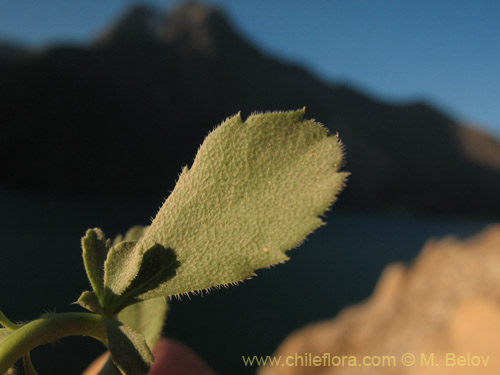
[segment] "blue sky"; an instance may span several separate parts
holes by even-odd
[[[426,99],[464,122],[480,126],[493,132],[500,137],[500,2],[495,0],[426,0],[422,1],[392,0],[206,0],[225,9],[241,32],[267,52],[299,62],[327,80],[347,82],[369,93],[385,99],[402,101],[414,99]],[[167,9],[180,2],[165,0],[136,1],[120,0],[1,0],[0,5],[0,40],[14,40],[38,46],[57,41],[85,42],[97,34],[131,3],[148,3]]]

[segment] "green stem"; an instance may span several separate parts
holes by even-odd
[[[32,349],[43,344],[54,342],[64,337],[76,335],[90,336],[95,338],[106,344],[107,340],[105,328],[100,315],[89,313],[62,313],[54,314],[44,314],[41,318],[26,324],[14,331],[8,336],[0,342],[0,374],[4,374],[14,365],[17,360],[21,358]]]
[[[0,324],[7,328],[11,330],[15,330],[19,328],[19,326],[13,322],[12,322],[4,315],[2,311],[0,311]]]
[[[31,361],[30,354],[28,351],[27,353],[25,353],[23,357],[23,361],[24,371],[25,375],[37,375],[37,371],[35,369]]]

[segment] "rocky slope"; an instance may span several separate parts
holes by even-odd
[[[500,226],[496,225],[469,239],[460,241],[452,238],[429,242],[411,266],[395,264],[386,268],[371,298],[361,304],[344,309],[334,320],[312,324],[287,338],[277,351],[276,356],[283,358],[308,355],[323,357],[325,352],[334,356],[352,356],[356,362],[333,366],[312,366],[303,361],[296,366],[269,366],[261,369],[260,374],[265,375],[320,375],[395,374],[402,375],[433,374],[437,375],[452,374],[499,374],[500,365]],[[365,356],[370,356],[369,363],[376,356],[393,356],[395,361],[378,366],[359,366]]]
[[[352,172],[348,187],[339,200],[340,205],[369,209],[386,209],[425,213],[500,217],[500,144],[488,135],[462,125],[426,103],[386,103],[344,85],[326,83],[299,66],[264,54],[238,33],[222,11],[196,3],[186,3],[166,14],[143,6],[133,7],[90,44],[83,46],[57,46],[16,58],[0,59],[0,156],[4,162],[0,182],[3,189],[57,193],[106,195],[160,199],[172,188],[182,165],[190,164],[197,148],[209,130],[225,118],[239,111],[245,116],[253,111],[298,109],[306,106],[309,117],[315,118],[340,135],[346,146],[347,158],[345,169]]]

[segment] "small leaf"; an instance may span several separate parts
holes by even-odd
[[[170,249],[165,249],[162,245],[155,244],[142,255],[135,253],[134,246],[135,242],[123,242],[116,246],[118,247],[122,244],[128,244],[115,251],[111,250],[109,257],[106,263],[105,286],[105,290],[103,296],[103,309],[110,313],[117,313],[127,306],[138,302],[142,300],[161,296],[162,292],[156,290],[159,284],[167,281],[175,275],[175,271],[179,264],[176,259],[174,251]],[[116,292],[123,288],[117,288],[116,285],[123,285],[125,275],[129,275],[128,286],[124,291]],[[129,278],[133,273],[133,267],[140,267],[134,278]],[[131,260],[137,262],[136,264],[131,264]]]
[[[87,230],[86,234],[82,239],[83,256],[86,272],[93,289],[99,298],[102,294],[104,282],[104,265],[110,246],[110,242],[105,237],[103,232],[98,228],[97,228]]]
[[[97,296],[94,291],[84,291],[76,302],[76,304],[78,304],[84,308],[90,311],[96,313],[101,314],[104,312],[103,311]]]
[[[166,249],[161,245],[155,244],[145,252],[142,258],[139,271],[135,278],[120,297],[128,302],[122,306],[127,306],[135,302],[163,296],[163,292],[159,286],[174,277],[177,269],[180,265],[176,258],[175,252],[171,249]]]
[[[141,334],[136,332],[116,319],[109,316],[104,316],[103,320],[108,340],[108,347],[111,353],[113,361],[123,375],[132,375],[147,374],[154,358],[144,338]]]
[[[113,242],[113,246],[120,242],[125,241],[136,241],[140,239],[147,229],[149,227],[145,226],[133,226],[126,232],[124,236],[120,234],[120,235],[116,236]]]
[[[184,168],[174,190],[165,202],[145,234],[138,242],[136,248],[139,253],[157,243],[175,250],[180,265],[174,277],[159,287],[166,296],[207,289],[216,285],[236,283],[249,277],[258,269],[288,260],[285,252],[296,246],[309,234],[324,223],[319,217],[331,205],[342,188],[347,174],[338,171],[342,163],[342,146],[337,137],[329,134],[328,130],[312,120],[302,120],[304,111],[253,115],[243,123],[239,115],[227,119],[207,137],[198,152],[191,169]]]
[[[117,318],[135,331],[140,333],[144,336],[149,347],[154,348],[161,335],[167,310],[167,303],[165,298],[161,297],[143,301],[129,306],[120,312]]]
[[[103,295],[103,307],[109,304],[106,298],[109,298],[110,291],[113,295],[120,295],[130,284],[137,274],[139,269],[143,254],[135,247],[136,241],[129,241],[127,242],[121,242],[111,248],[104,264],[104,283],[105,291]]]

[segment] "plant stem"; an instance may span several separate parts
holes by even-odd
[[[37,375],[37,372],[34,367],[31,361],[30,354],[28,351],[23,357],[23,361],[24,371],[25,375]]]
[[[14,331],[0,343],[0,374],[4,374],[14,365],[17,360],[21,358],[32,349],[40,345],[57,341],[63,337],[77,335],[90,336],[95,338],[106,344],[107,340],[105,329],[100,315],[89,313],[50,313],[42,316],[41,318],[26,324]]]
[[[19,326],[13,322],[12,322],[4,315],[2,311],[0,311],[0,324],[7,328],[11,330],[15,330],[20,327]]]

